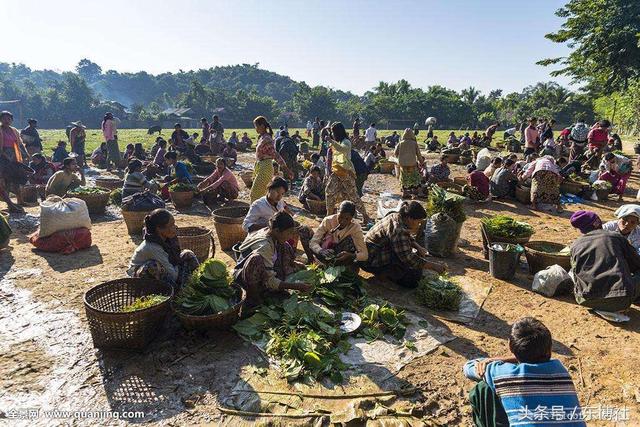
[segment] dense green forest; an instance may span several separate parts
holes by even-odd
[[[322,86],[311,87],[305,83],[247,64],[152,75],[145,72],[123,73],[112,70],[103,71],[99,65],[87,59],[81,59],[74,72],[59,73],[49,70],[33,70],[22,64],[0,63],[0,101],[20,100],[20,104],[3,106],[3,108],[17,109],[24,122],[28,116],[38,118],[41,127],[58,128],[73,120],[81,120],[89,126],[96,127],[105,111],[112,111],[119,117],[127,119],[125,125],[143,127],[163,120],[162,110],[173,107],[191,107],[190,118],[210,117],[215,109],[223,108],[223,122],[230,127],[248,127],[253,116],[266,115],[275,124],[281,123],[287,114],[290,124],[299,126],[315,116],[327,119],[350,122],[355,116],[378,122],[380,127],[399,128],[410,126],[416,121],[422,123],[427,116],[437,116],[439,128],[483,128],[496,119],[511,125],[531,115],[555,118],[560,124],[569,124],[580,114],[590,121],[594,119],[594,97],[586,93],[577,93],[552,82],[541,82],[527,87],[520,92],[504,93],[498,88],[484,95],[472,86],[459,92],[437,85],[425,89],[412,87],[406,80],[390,83],[381,82],[362,96]]]

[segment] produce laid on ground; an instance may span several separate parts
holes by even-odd
[[[164,302],[170,297],[162,295],[153,294],[137,298],[130,304],[125,306],[120,310],[123,312],[132,312],[141,310],[149,308],[160,304]]]
[[[67,195],[71,196],[76,195],[83,195],[102,194],[107,193],[110,191],[107,189],[102,188],[98,187],[80,186],[68,191]]]
[[[184,183],[178,182],[180,183],[176,183],[169,186],[169,191],[172,192],[194,192],[196,191],[196,187],[192,184]]]
[[[524,238],[529,237],[535,232],[532,226],[525,222],[518,221],[506,215],[497,215],[492,217],[482,218],[481,222],[485,228],[486,232],[491,236],[495,237],[516,238]]]
[[[351,270],[344,267],[330,267],[326,269],[314,266],[288,276],[286,281],[311,283],[316,288],[308,295],[293,295],[282,301],[270,300],[258,309],[252,316],[237,323],[233,328],[246,340],[256,342],[266,342],[265,351],[271,357],[277,360],[285,378],[289,381],[312,381],[327,377],[336,384],[343,381],[342,372],[348,368],[340,359],[339,355],[345,353],[352,347],[347,339],[349,335],[340,329],[343,312],[361,313],[362,325],[354,334],[370,341],[378,339],[401,340],[405,334],[407,322],[403,312],[392,307],[387,303],[368,299],[362,288],[362,279]]]
[[[419,282],[416,294],[419,303],[429,308],[439,310],[458,310],[462,299],[463,293],[459,285],[450,280],[447,275],[441,275],[431,277],[425,276]]]
[[[184,288],[180,292],[177,296],[175,301],[177,310],[185,314],[197,316],[204,316],[216,314],[221,312],[227,310],[237,303],[238,298],[237,291],[231,286],[231,278],[228,272],[226,264],[220,260],[214,259],[209,259],[204,262],[193,272]]]

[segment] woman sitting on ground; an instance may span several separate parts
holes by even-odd
[[[208,206],[211,206],[218,202],[222,203],[237,199],[239,194],[239,187],[235,176],[227,167],[226,159],[221,157],[216,160],[216,170],[208,177],[198,184],[197,188],[202,195],[204,203]]]
[[[429,172],[429,181],[433,183],[444,182],[450,181],[449,177],[451,172],[448,163],[448,155],[444,154],[440,156],[440,163],[432,166]]]
[[[250,137],[248,136],[247,132],[244,132],[239,144],[238,147],[239,150],[243,151],[251,148],[252,141]]]
[[[34,174],[29,178],[29,182],[33,185],[40,186],[46,185],[48,181],[51,177],[57,171],[54,165],[46,160],[44,156],[40,153],[36,153],[31,156],[31,161],[28,166],[34,171]]]
[[[64,197],[68,191],[85,184],[86,182],[83,170],[79,168],[75,157],[69,157],[63,160],[63,169],[53,174],[46,184],[45,192],[46,196],[53,195]],[[79,171],[80,176],[77,175]]]
[[[368,258],[368,252],[361,226],[354,218],[356,212],[356,208],[355,204],[349,201],[343,201],[338,209],[338,213],[324,218],[319,227],[315,232],[310,242],[310,247],[316,257],[322,262],[326,264],[337,265],[354,265],[355,262],[365,262]]]
[[[234,280],[247,291],[246,307],[250,309],[262,304],[269,295],[275,295],[287,289],[296,290],[305,292],[311,290],[311,285],[303,283],[289,283],[285,281],[286,277],[301,268],[295,262],[295,250],[286,243],[296,235],[296,224],[291,215],[285,212],[278,212],[270,218],[268,227],[249,234],[239,246],[241,256],[235,268]]]
[[[538,203],[555,204],[559,214],[563,211],[560,201],[560,184],[562,179],[560,174],[560,170],[551,156],[545,156],[537,159],[527,170],[522,176],[523,181],[529,178],[532,178],[531,193],[531,201],[533,210],[538,210]]]
[[[239,141],[236,131],[232,131],[232,132],[228,140],[228,144],[233,144],[234,147],[238,145]]]
[[[102,142],[91,154],[91,161],[96,167],[104,169],[107,165],[107,146],[106,142]]]
[[[147,157],[147,155],[143,147],[143,143],[136,143],[134,146],[134,150],[133,155],[132,157],[136,158],[141,161],[145,161]]]
[[[456,137],[455,132],[450,132],[449,137],[447,143],[447,148],[455,148],[458,146],[459,142],[458,138]]]
[[[400,169],[400,173],[399,177],[403,193],[403,198],[408,198],[413,195],[418,196],[420,192],[422,178],[418,168],[424,161],[422,156],[412,129],[406,128],[403,134],[402,139],[399,144],[395,147],[394,154],[398,160],[398,164]]]
[[[426,145],[427,151],[432,152],[436,152],[440,151],[441,148],[440,143],[437,137],[437,135],[435,135],[429,140],[425,141]]]
[[[308,210],[310,209],[307,200],[324,201],[325,197],[324,192],[324,186],[322,178],[322,170],[317,166],[311,167],[309,175],[304,179],[298,198],[301,204]]]
[[[604,157],[601,166],[604,166],[605,172],[600,175],[599,179],[609,182],[612,186],[611,192],[618,195],[619,201],[623,201],[623,195],[626,188],[627,182],[631,175],[632,169],[632,165],[631,160],[624,156],[612,153],[607,153]]]
[[[122,196],[123,198],[148,190],[155,193],[158,189],[158,186],[152,181],[148,181],[142,171],[143,166],[141,161],[137,159],[133,159],[129,161],[126,171],[122,192]]]
[[[491,163],[484,171],[485,176],[489,179],[491,179],[498,168],[499,169],[502,165],[502,158],[500,157],[495,157],[491,162]]]
[[[482,171],[477,170],[476,165],[472,163],[467,166],[467,184],[463,188],[463,194],[473,201],[482,201],[487,200],[490,194],[490,181]]]
[[[227,163],[231,160],[235,163],[237,160],[237,151],[236,151],[234,143],[230,142],[228,142],[221,154],[223,158],[227,159]]]
[[[446,270],[445,265],[427,260],[428,251],[417,243],[411,235],[411,230],[417,230],[423,221],[428,217],[423,205],[416,201],[403,202],[399,212],[388,213],[382,220],[376,222],[366,235],[365,240],[367,246],[368,258],[366,262],[360,263],[360,267],[364,270],[375,275],[380,275],[406,288],[415,288],[423,274],[423,270],[428,269],[441,273]]]
[[[634,249],[640,253],[640,229],[638,226],[640,219],[640,205],[634,204],[624,204],[614,212],[617,219],[607,222],[602,225],[603,230],[617,232],[626,238]]]
[[[165,209],[156,209],[144,218],[143,242],[135,249],[127,272],[130,277],[143,278],[149,278],[168,282],[177,289],[184,285],[193,271],[198,267],[199,263],[194,253],[189,250],[181,250],[177,236],[177,231],[173,215]]]
[[[128,164],[129,160],[133,159],[134,158],[134,154],[135,148],[134,144],[127,144],[125,151],[123,155],[123,162],[127,164]]]
[[[515,162],[511,159],[507,159],[502,166],[495,171],[490,181],[490,193],[495,198],[511,198],[515,197],[515,190],[518,180],[513,170],[515,166]]]

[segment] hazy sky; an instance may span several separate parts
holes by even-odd
[[[550,80],[549,69],[535,64],[538,59],[566,55],[566,48],[547,41],[543,35],[557,29],[562,21],[553,14],[565,1],[559,0],[517,1],[507,0],[341,0],[308,1],[300,0],[164,0],[54,1],[24,0],[16,1],[0,0],[3,18],[0,33],[5,41],[0,52],[0,62],[22,62],[35,69],[71,70],[81,58],[86,57],[99,64],[104,70],[161,72],[194,69],[241,63],[260,63],[260,67],[287,75],[294,79],[362,93],[382,81],[395,81],[404,78],[417,87],[439,84],[458,90],[472,85],[483,91],[499,88],[510,92],[536,82]],[[567,79],[555,79],[566,85]]]

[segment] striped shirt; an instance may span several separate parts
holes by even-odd
[[[493,362],[488,364],[485,371],[484,380],[487,384],[499,397],[509,420],[510,426],[545,426],[549,425],[578,426],[582,427],[586,425],[581,418],[582,414],[577,395],[571,377],[566,369],[559,360],[552,359],[546,362],[533,364],[529,363],[520,363],[516,364],[499,362]],[[476,381],[483,380],[476,374],[475,365],[478,359],[468,361],[464,366],[463,370],[466,377]]]

